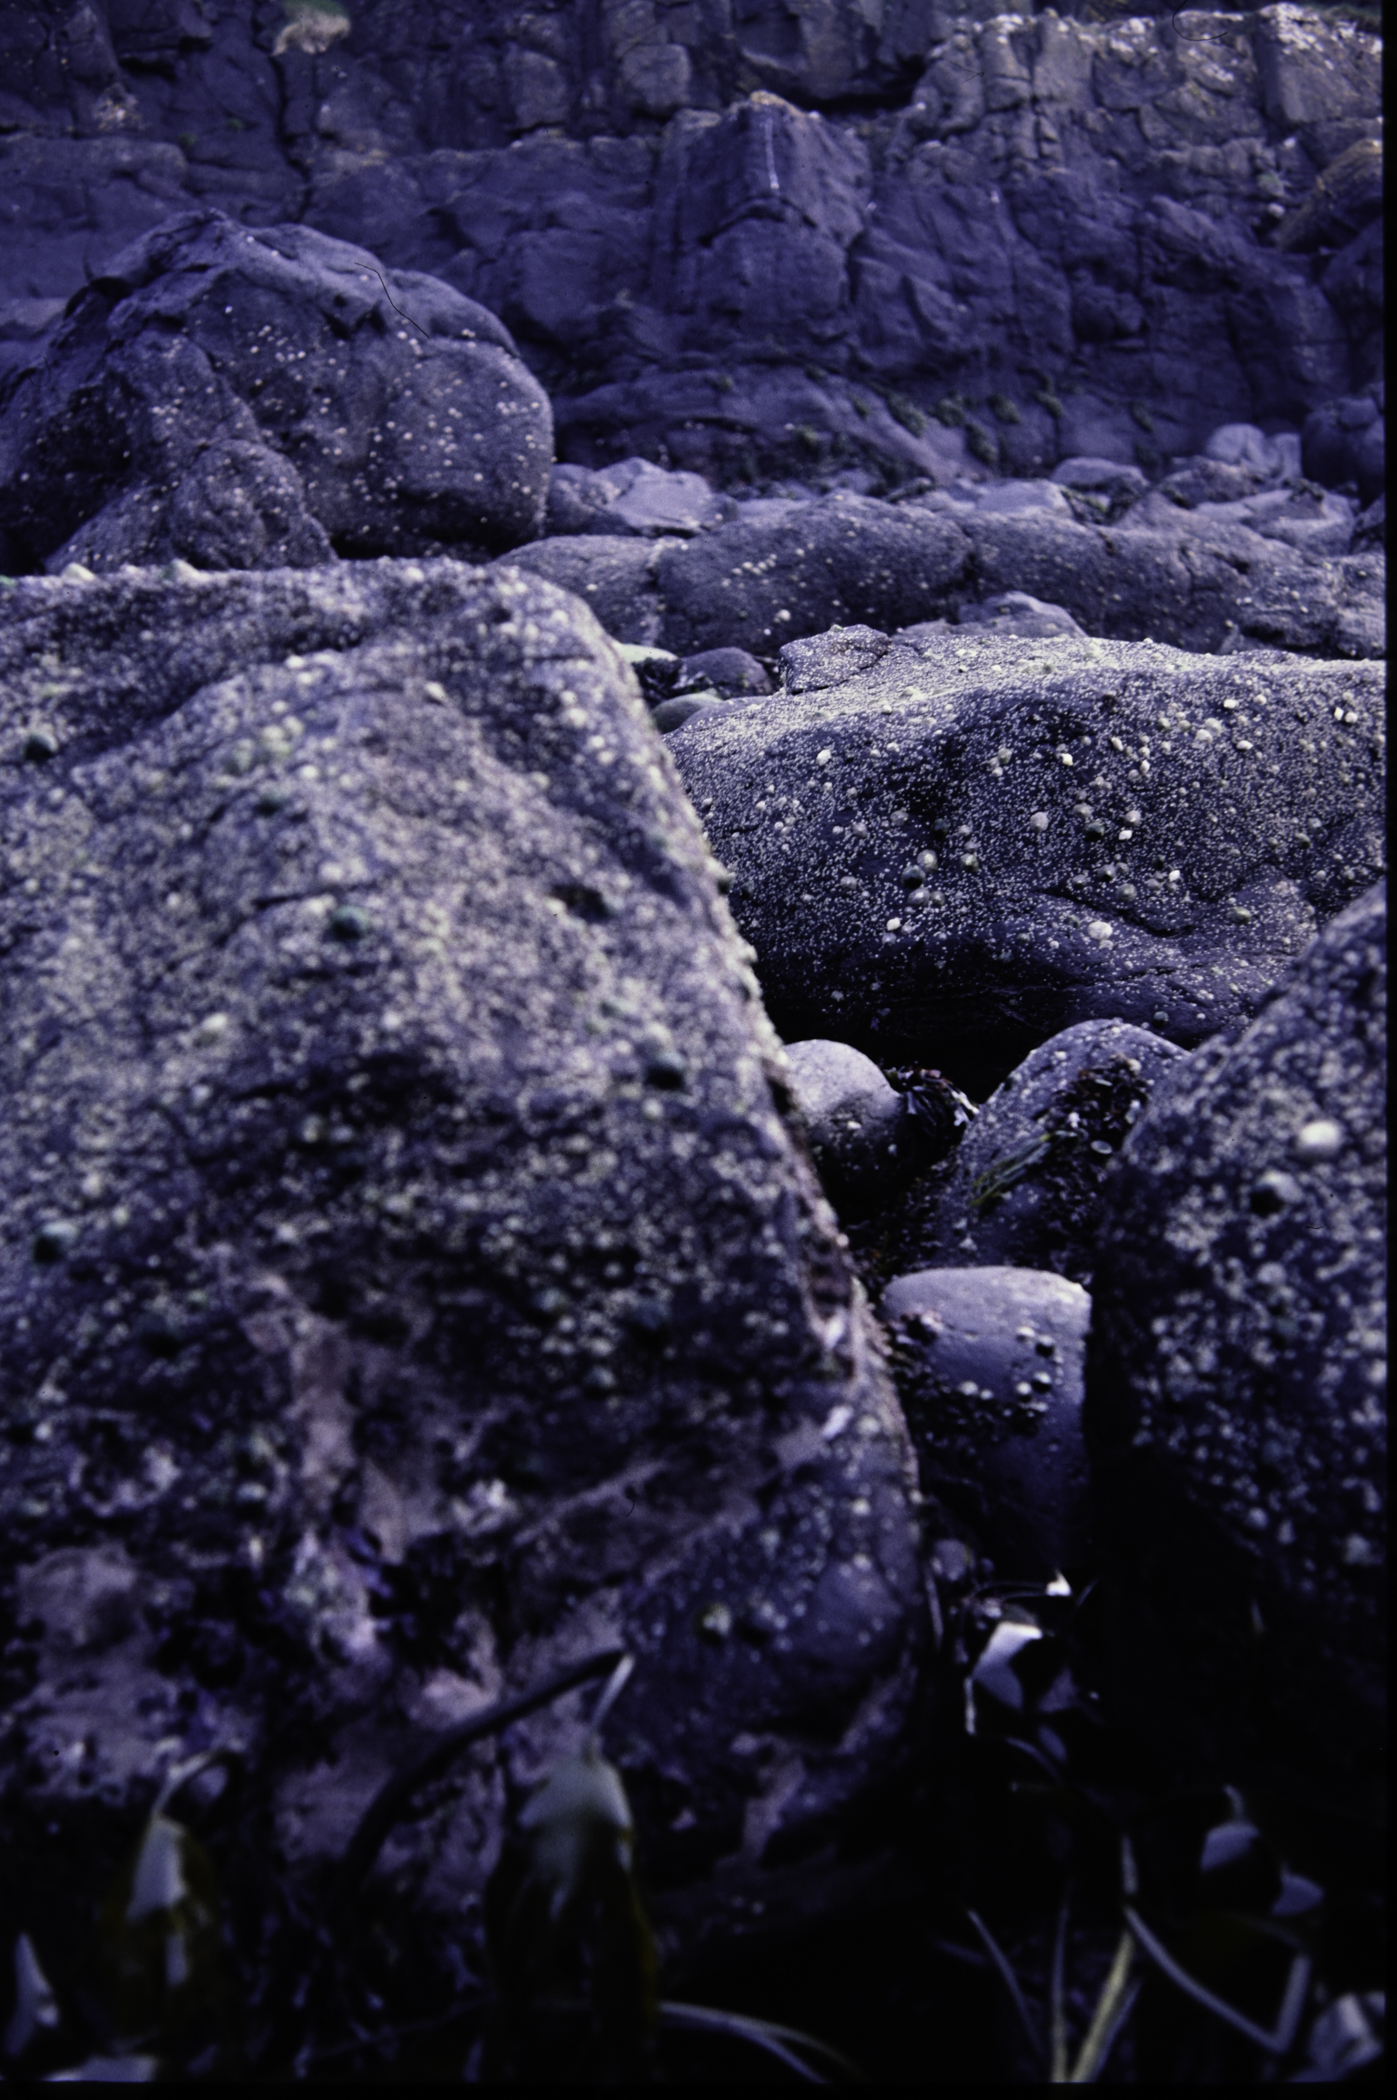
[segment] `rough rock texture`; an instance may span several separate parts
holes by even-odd
[[[601,472],[567,464],[553,468],[545,524],[549,535],[580,533],[645,536],[690,535],[714,526],[737,514],[734,502],[716,495],[701,476],[665,470],[635,457]]]
[[[812,1153],[826,1192],[842,1217],[866,1214],[901,1176],[900,1158],[912,1150],[904,1134],[905,1103],[876,1064],[846,1043],[816,1039],[786,1045],[793,1092],[806,1123]]]
[[[982,639],[954,632],[915,648],[857,628],[783,651],[784,692],[728,713],[696,714],[669,743],[716,854],[734,872],[733,913],[752,944],[771,1018],[787,1040],[829,1031],[889,1063],[933,1064],[981,1096],[1031,1049],[1066,1025],[1092,1018],[1126,1019],[1187,1045],[1245,1020],[1313,931],[1373,881],[1383,866],[1382,680],[1376,666],[1188,656],[1177,650],[1089,641]]]
[[[1150,1731],[1231,1773],[1299,1766],[1349,1797],[1377,1789],[1384,1755],[1386,1390],[1385,890],[1367,893],[1326,928],[1278,996],[1235,1043],[1200,1052],[1138,1122],[1111,1183],[1095,1281],[1087,1414],[1101,1532],[1118,1602],[1113,1681]]]
[[[659,563],[670,542],[649,540],[631,535],[585,535],[536,540],[514,549],[497,564],[543,578],[581,598],[608,633],[621,642],[644,647],[658,643],[664,623],[659,584]]]
[[[758,499],[728,506],[736,515],[699,534],[662,540],[649,553],[616,537],[573,531],[511,555],[613,610],[599,617],[622,639],[657,639],[680,655],[732,645],[771,659],[785,642],[856,622],[892,631],[954,616],[1015,634],[1079,633],[1168,643],[1193,651],[1274,648],[1325,656],[1366,657],[1385,654],[1385,554],[1373,546],[1354,551],[1355,513],[1352,502],[1299,479],[1263,487],[1243,468],[1192,461],[1108,526],[1114,500],[1040,480],[952,486],[895,504],[842,488],[812,500]]]
[[[61,568],[74,559],[97,571],[176,558],[210,569],[314,565],[339,552],[496,551],[534,535],[542,520],[552,448],[550,406],[498,320],[435,279],[382,267],[374,256],[298,226],[250,231],[213,211],[178,214],[125,251],[74,302],[41,360],[14,378],[0,405],[0,531],[11,566]]]
[[[1047,1040],[1006,1078],[962,1139],[952,1168],[925,1223],[924,1261],[1010,1265],[1059,1273],[1089,1287],[1094,1269],[1107,1171],[1157,1083],[1183,1055],[1176,1045],[1139,1026],[1110,1020],[1081,1023]]]
[[[769,657],[786,641],[857,621],[893,629],[945,609],[966,569],[970,547],[964,534],[947,520],[840,491],[771,525],[733,521],[695,540],[666,547],[657,566],[657,585],[663,601],[663,641],[682,655],[718,646],[738,646]]]
[[[1085,1349],[1092,1301],[1078,1284],[1025,1266],[930,1269],[898,1278],[884,1293],[878,1310],[894,1337],[898,1385],[917,1452],[923,1490],[950,1510],[992,1558],[996,1573],[1041,1581],[1089,1559],[1088,1470],[1082,1423]]]
[[[389,1769],[475,1706],[619,1635],[639,1658],[617,1740],[654,1878],[696,1877],[717,1857],[765,1863],[824,1839],[859,1792],[896,1761],[921,1620],[908,1443],[863,1303],[788,1111],[787,1077],[696,823],[623,661],[578,604],[524,576],[388,562],[268,576],[27,580],[0,599],[0,930],[6,1205],[0,1225],[0,1562],[12,1639],[0,1795],[10,1864],[42,1855],[53,1900],[81,1904],[173,1760],[221,1744],[247,1771],[247,1837],[314,1882]],[[509,1782],[527,1780],[576,1727],[575,1702],[478,1756],[421,1820],[400,1825],[384,1861],[411,1902],[456,1907],[492,1863]]]
[[[1380,37],[1333,14],[1280,5],[1230,15],[1147,7],[1132,20],[1070,19],[1090,8],[1000,10],[996,0],[601,0],[582,9],[558,0],[371,0],[297,24],[278,6],[231,0],[49,0],[0,15],[0,183],[7,219],[0,306],[66,299],[174,202],[208,200],[247,225],[300,220],[405,268],[438,272],[504,319],[556,399],[566,457],[594,467],[633,453],[730,481],[804,464],[823,473],[856,464],[889,479],[984,465],[1036,473],[1075,453],[1151,463],[1193,449],[1221,417],[1288,425],[1381,373],[1380,220],[1372,218],[1380,156]]]

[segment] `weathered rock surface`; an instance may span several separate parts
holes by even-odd
[[[787,1077],[693,815],[617,651],[577,603],[524,576],[388,561],[277,575],[24,581],[0,600],[0,989],[5,1096],[0,1231],[0,1534],[11,1690],[0,1793],[11,1870],[39,1860],[53,1903],[85,1906],[172,1761],[218,1747],[242,1767],[248,1844],[271,1841],[293,1885],[312,1890],[386,1773],[464,1713],[619,1635],[639,1659],[616,1742],[656,1881],[695,1876],[720,1856],[757,1866],[820,1840],[897,1755],[925,1603],[915,1559],[910,1450],[867,1314],[788,1111]],[[509,1783],[529,1779],[577,1726],[575,1703],[512,1732],[393,1834],[385,1885],[454,1915],[492,1863]]]
[[[608,633],[621,642],[647,647],[658,643],[664,626],[663,605],[659,584],[659,563],[669,542],[628,535],[583,535],[560,536],[531,541],[500,558],[500,564],[543,578],[581,598]]]
[[[1236,1042],[1203,1051],[1138,1122],[1110,1184],[1094,1286],[1087,1411],[1098,1523],[1117,1601],[1112,1676],[1122,1698],[1158,1739],[1230,1773],[1301,1770],[1339,1790],[1349,1806],[1381,1785],[1385,1704],[1386,1148],[1385,890],[1364,895],[1325,929],[1278,995]]]
[[[523,14],[502,0],[372,0],[307,27],[272,8],[94,0],[1,17],[0,190],[8,202],[0,303],[66,299],[175,203],[208,201],[248,226],[295,221],[368,248],[396,268],[434,272],[503,318],[555,399],[565,458],[597,468],[635,453],[730,484],[777,472],[864,469],[885,480],[984,469],[1031,475],[1075,454],[1145,466],[1194,450],[1221,418],[1297,428],[1308,413],[1381,373],[1380,37],[1332,13],[1281,5],[1227,15],[1150,7],[1130,21],[929,0],[711,0],[687,10],[656,0],[610,0],[590,11],[542,0]]]
[[[510,556],[588,596],[609,629],[625,640],[656,640],[682,655],[733,645],[770,660],[785,641],[855,624],[898,630],[949,617],[1028,637],[1060,633],[1161,641],[1195,652],[1274,647],[1320,656],[1373,657],[1385,654],[1385,554],[1371,545],[1354,552],[1355,512],[1352,502],[1301,480],[1264,485],[1244,468],[1191,461],[1164,485],[1133,501],[1109,527],[1100,522],[1120,501],[1040,480],[952,486],[894,504],[843,488],[809,501],[756,499],[703,533],[658,540],[649,550],[613,536],[574,532],[534,544]]]
[[[1089,1559],[1088,1465],[1082,1425],[1084,1357],[1092,1304],[1085,1289],[1061,1277],[1024,1266],[932,1268],[896,1279],[884,1293],[878,1310],[894,1336],[898,1385],[917,1452],[922,1487],[968,1528],[999,1574],[1041,1581]]]
[[[1078,1020],[1125,1019],[1187,1046],[1244,1021],[1317,928],[1372,882],[1383,866],[1382,681],[1376,666],[1187,655],[1177,650],[1091,641],[983,639],[956,630],[916,647],[857,629],[790,647],[783,692],[761,703],[691,717],[669,743],[716,854],[734,872],[733,913],[753,946],[770,1014],[788,1041],[830,1031],[888,1063],[932,1063],[981,1096],[1037,1044]]]
[[[1010,1074],[983,1107],[956,1150],[954,1166],[924,1224],[924,1262],[1013,1266],[1055,1272],[1089,1288],[1094,1270],[1107,1171],[1157,1084],[1183,1055],[1178,1046],[1139,1026],[1107,1020],[1080,1023],[1047,1040]]]
[[[541,524],[553,445],[549,404],[498,320],[435,279],[382,267],[374,256],[297,225],[249,231],[217,212],[178,214],[118,257],[79,297],[36,363],[14,377],[0,408],[0,528],[11,567],[60,569],[73,559],[96,571],[179,558],[206,569],[311,566],[340,553],[492,552],[533,536]]]

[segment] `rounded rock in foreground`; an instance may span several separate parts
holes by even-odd
[[[1254,1023],[1234,1044],[1210,1046],[1137,1126],[1110,1186],[1095,1280],[1087,1412],[1099,1527],[1107,1560],[1112,1679],[1138,1720],[1186,1762],[1232,1777],[1299,1774],[1349,1800],[1377,1795],[1385,1715],[1385,889],[1376,886],[1332,922]]]
[[[905,1114],[904,1102],[872,1060],[847,1044],[825,1040],[810,1040],[786,1046],[796,1095],[807,1123],[813,1154],[828,1196],[842,1216],[856,1216],[871,1209],[896,1180],[900,1171],[899,1137]]]
[[[1086,1456],[1082,1433],[1083,1359],[1092,1301],[1079,1285],[1043,1271],[1003,1267],[928,1270],[898,1278],[885,1292],[879,1310],[894,1336],[899,1388],[918,1457],[922,1487],[971,1528],[1001,1574],[1042,1581],[1089,1558]]]

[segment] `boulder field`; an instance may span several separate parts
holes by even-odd
[[[1365,1833],[1380,1811],[1385,1705],[1385,536],[1379,32],[1363,11],[1273,5],[1240,13],[875,0],[504,6],[501,0],[55,0],[0,12],[0,1188],[0,1921],[16,1945],[5,2075],[85,2075],[43,2008],[97,2003],[84,1955],[95,1901],[145,1830],[173,1873],[172,1799],[226,1882],[230,1948],[291,2035],[356,2032],[295,1976],[363,1924],[365,2030],[460,2002],[511,1859],[547,1853],[545,1774],[598,1772],[590,1674],[630,1658],[603,1695],[611,1854],[638,1857],[669,1968],[897,1908],[908,1818],[959,1819],[965,1763],[1007,1713],[1092,1815],[1068,1739],[1147,1744],[1151,1777],[1107,1806],[1111,1854],[1140,1803],[1257,1796]],[[1289,1921],[1261,1921],[1313,2068],[1369,2014]],[[1277,2077],[1320,2077],[1238,2010],[1224,2003]],[[1091,1933],[1119,1934],[1134,1853]],[[141,2022],[108,2035],[131,2077]],[[1049,1973],[1032,1927],[1013,1960]]]

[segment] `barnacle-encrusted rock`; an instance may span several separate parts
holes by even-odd
[[[498,319],[434,277],[393,269],[373,255],[300,224],[249,229],[205,207],[176,214],[124,251],[75,299],[40,360],[15,381],[0,412],[0,531],[16,566],[62,568],[74,559],[98,571],[180,557],[203,569],[313,565],[341,553],[495,552],[530,537],[542,523],[553,443],[550,404]]]
[[[838,1826],[844,1807],[897,1758],[921,1622],[907,1438],[834,1224],[788,1116],[787,1076],[697,823],[620,654],[577,601],[518,573],[383,561],[300,573],[25,581],[0,600],[0,1073],[8,1106],[0,1142],[0,1573],[21,1681],[0,1756],[6,1850],[90,1848],[61,1881],[75,1903],[174,1761],[204,1747],[237,1753],[250,1817],[275,1817],[278,1852],[294,1882],[329,1866],[384,1775],[466,1711],[617,1638],[639,1658],[613,1733],[658,1883],[728,1856],[751,1869]],[[481,1884],[502,1828],[504,1771],[528,1778],[575,1727],[576,1702],[485,1749],[390,1847],[395,1885],[447,1906]]]
[[[979,1095],[1056,1030],[1087,1019],[1125,1019],[1188,1046],[1246,1019],[1315,929],[1373,881],[1384,865],[1382,679],[1376,667],[1245,655],[1203,657],[1164,647],[1072,639],[1019,640],[952,631],[917,645],[855,628],[788,648],[783,692],[732,712],[699,712],[675,732],[670,745],[718,857],[734,871],[733,913],[754,947],[768,1010],[788,1041],[831,1032],[889,1062],[935,1063]]]
[[[1108,1189],[1094,1284],[1087,1403],[1100,1537],[1107,1554],[1113,1692],[1173,1755],[1203,1760],[1219,1778],[1301,1769],[1341,1791],[1349,1810],[1381,1785],[1385,1707],[1386,1257],[1386,899],[1378,886],[1332,921],[1248,1031],[1178,1067],[1131,1135]]]

